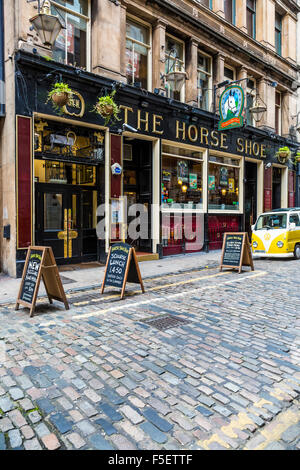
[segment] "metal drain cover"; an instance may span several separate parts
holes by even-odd
[[[188,321],[171,315],[163,315],[161,316],[144,320],[142,322],[147,324],[150,326],[162,331],[172,328],[173,328],[189,323]]]

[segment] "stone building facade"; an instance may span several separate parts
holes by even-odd
[[[159,257],[178,253],[220,248],[224,231],[249,231],[257,216],[265,210],[297,205],[297,180],[294,158],[298,148],[297,139],[298,56],[296,47],[298,4],[291,0],[60,0],[50,1],[53,12],[66,24],[52,48],[45,47],[30,26],[29,19],[36,15],[36,2],[14,0],[1,3],[4,34],[2,69],[5,77],[5,110],[1,118],[0,162],[0,222],[2,229],[0,240],[1,269],[13,276],[21,276],[28,245],[51,245],[59,263],[105,260],[110,243],[118,239],[129,239],[124,204],[141,203],[147,210],[147,236],[135,243],[137,251]],[[221,94],[232,86],[241,87],[245,98],[241,116],[242,127],[225,130],[219,127]],[[59,115],[47,100],[47,92],[56,81],[66,81],[74,92],[71,104]],[[97,98],[113,92],[120,108],[119,121],[108,123],[93,111]],[[111,228],[101,240],[97,234],[96,228],[102,216]],[[202,232],[195,240],[183,233],[185,215],[192,233]],[[289,147],[290,160],[278,160],[278,149]],[[120,164],[121,175],[112,174],[112,164]],[[103,214],[96,211],[101,203],[106,209]],[[182,78],[182,87],[177,89],[175,81]]]

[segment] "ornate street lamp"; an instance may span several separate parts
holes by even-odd
[[[50,0],[43,0],[41,4],[41,0],[26,0],[30,3],[34,1],[38,1],[38,14],[33,17],[29,20],[32,24],[33,29],[36,31],[42,42],[46,46],[52,47],[57,37],[63,28],[64,30],[65,27],[57,16],[51,14],[50,4]]]
[[[168,53],[167,66],[167,73],[161,78],[165,78],[166,82],[169,84],[173,91],[180,92],[184,84],[187,79],[187,72],[183,71],[180,63],[179,58],[175,49],[171,49]],[[170,60],[173,62],[170,64]]]
[[[258,93],[259,92],[257,92],[252,106],[249,109],[249,111],[253,117],[253,119],[257,122],[258,122],[262,119],[263,115],[267,110],[267,107]]]

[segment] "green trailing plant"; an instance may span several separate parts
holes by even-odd
[[[300,162],[300,152],[297,152],[295,155],[295,162],[298,163]]]
[[[48,95],[46,103],[48,103],[51,99],[54,110],[60,114],[64,113],[63,112],[62,109],[68,102],[73,92],[69,86],[69,85],[63,82],[56,82],[52,88],[48,93]]]
[[[98,98],[97,102],[93,109],[93,112],[95,112],[105,119],[105,127],[110,122],[112,123],[116,121],[118,121],[121,119],[117,116],[120,112],[120,107],[116,104],[114,100],[114,96],[116,92],[116,90],[114,90],[110,95],[106,95]]]
[[[276,154],[277,158],[280,163],[285,163],[288,159],[289,161],[291,153],[289,147],[286,146],[284,147],[279,148]]]

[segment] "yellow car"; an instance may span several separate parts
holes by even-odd
[[[300,260],[300,208],[290,208],[286,209],[279,209],[264,213],[259,216],[255,225],[252,226],[252,251],[254,256],[267,257],[279,257],[277,258],[294,257]]]

